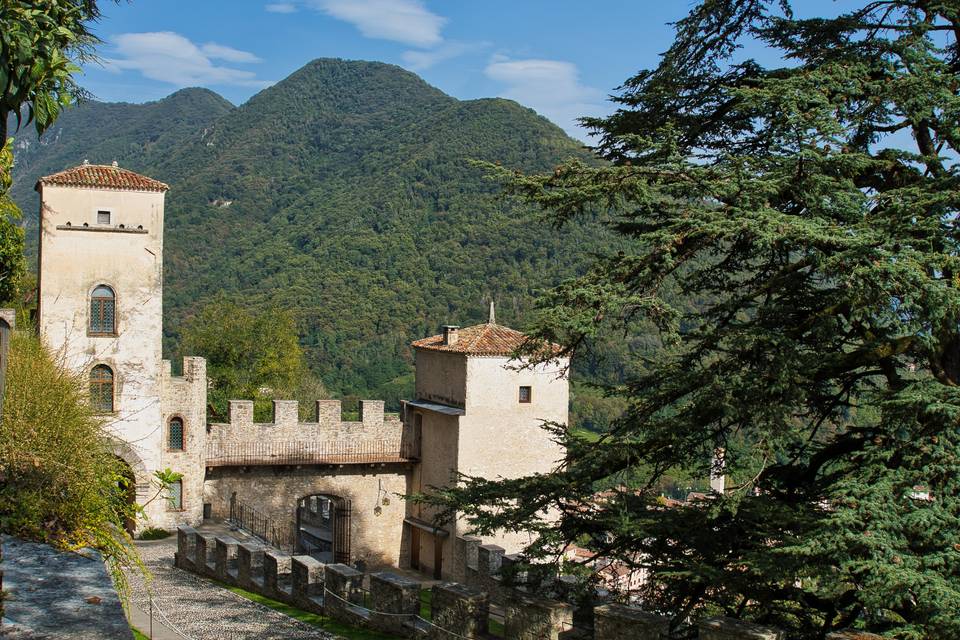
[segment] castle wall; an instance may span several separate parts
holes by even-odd
[[[411,486],[413,492],[429,492],[432,487],[448,486],[455,481],[457,472],[460,431],[457,417],[429,411],[417,411],[422,416],[421,437],[421,462],[413,468]],[[431,574],[434,568],[435,540],[433,535],[424,532],[419,535],[420,554],[420,568],[424,573]],[[432,522],[436,511],[428,505],[410,504],[407,514],[425,522]],[[455,532],[454,522],[443,527],[452,534],[441,540],[444,561],[452,556],[451,540]]]
[[[140,503],[152,496],[150,477],[161,465],[161,428],[162,251],[163,193],[63,187],[43,185],[40,218],[40,240],[38,328],[45,345],[70,368],[88,373],[95,364],[107,364],[114,372],[115,411],[108,416],[107,429],[125,443],[121,455],[136,473],[137,498]],[[117,336],[89,336],[90,293],[102,283],[116,291]],[[97,225],[97,210],[111,211],[111,225]]]
[[[182,474],[182,510],[174,510],[167,500],[160,500],[161,504],[152,511],[151,526],[171,528],[179,524],[198,525],[202,519],[203,495],[206,449],[206,415],[207,393],[206,361],[199,357],[186,357],[183,362],[183,376],[172,376],[170,361],[163,361],[162,378],[162,415],[161,466]],[[181,452],[169,449],[169,430],[170,420],[175,417],[182,419],[184,431],[184,447]]]
[[[564,456],[564,449],[552,440],[551,434],[542,428],[544,421],[564,424],[568,423],[569,383],[563,372],[566,361],[541,364],[528,369],[516,369],[519,363],[506,357],[469,357],[467,363],[465,415],[460,418],[460,431],[457,463],[460,471],[468,475],[489,478],[514,478],[551,471]],[[499,535],[484,536],[486,541],[504,547],[508,553],[518,552],[531,541],[527,533],[505,532]],[[531,403],[519,403],[519,386],[531,386]],[[463,521],[457,525],[456,535],[463,535],[468,527]]]
[[[235,493],[237,500],[254,506],[268,518],[294,526],[298,501],[304,497],[317,494],[329,494],[351,500],[351,562],[362,561],[369,567],[396,566],[401,559],[405,502],[401,497],[408,492],[408,477],[406,467],[399,464],[281,467],[226,467],[209,469],[204,487],[205,501],[212,503],[215,518],[228,516],[231,495]],[[389,504],[383,504],[385,496]]]
[[[347,443],[372,442],[399,442],[402,434],[402,423],[396,414],[385,414],[383,401],[363,400],[360,404],[361,421],[343,421],[341,417],[341,400],[321,400],[316,402],[313,409],[313,421],[303,422],[299,420],[299,403],[294,400],[274,401],[274,412],[273,421],[269,423],[254,423],[253,418],[253,401],[234,400],[229,402],[229,423],[210,423],[206,443],[211,452],[226,446],[249,443],[318,442]]]

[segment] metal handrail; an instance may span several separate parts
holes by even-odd
[[[415,459],[413,446],[394,440],[371,440],[367,441],[281,442],[242,442],[211,444],[207,446],[205,463],[207,467],[224,466],[287,465],[310,464],[351,464],[405,462]]]
[[[230,513],[228,522],[258,538],[267,544],[285,552],[293,552],[294,543],[292,530],[289,525],[285,525],[267,516],[255,508],[237,500],[233,495],[230,500]]]

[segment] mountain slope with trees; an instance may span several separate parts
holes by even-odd
[[[587,158],[581,146],[550,122],[512,101],[497,99],[459,101],[430,86],[414,74],[388,64],[317,59],[236,109],[207,90],[188,89],[149,105],[90,104],[65,114],[39,146],[28,131],[18,139],[18,181],[13,196],[35,217],[29,190],[36,177],[83,161],[120,164],[168,182],[165,247],[165,325],[168,355],[179,351],[179,331],[186,320],[219,294],[256,309],[281,308],[294,312],[308,364],[333,393],[384,397],[393,404],[412,389],[411,339],[434,333],[441,324],[482,322],[491,297],[503,323],[524,327],[535,293],[581,271],[587,255],[608,243],[611,236],[590,220],[560,231],[538,220],[532,208],[507,199],[472,161],[482,160],[525,171],[546,171],[567,158]]]

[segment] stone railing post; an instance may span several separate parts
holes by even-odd
[[[499,574],[505,550],[500,546],[492,544],[478,546],[478,559],[477,563],[478,571],[481,576],[486,576],[493,577]]]
[[[290,568],[291,560],[289,555],[269,550],[264,552],[264,589],[267,595],[284,601],[290,598],[290,594],[285,585],[290,572]]]
[[[238,576],[236,569],[231,567],[231,561],[236,561],[238,541],[233,538],[228,536],[217,537],[215,543],[215,573],[217,578],[225,582],[235,582]]]
[[[457,583],[442,583],[432,587],[432,624],[441,629],[432,628],[429,635],[430,639],[447,640],[453,635],[471,639],[483,637],[488,632],[489,597],[486,593]]]
[[[594,608],[594,640],[661,640],[668,637],[669,629],[669,618],[645,612],[638,608],[619,604],[607,604]]]
[[[177,551],[175,555],[175,566],[185,570],[194,570],[194,562],[196,538],[197,532],[191,527],[184,525],[180,525],[177,529]]]
[[[370,575],[370,591],[372,604],[371,625],[384,632],[400,636],[409,635],[409,629],[404,625],[412,620],[420,612],[420,584],[416,581],[388,572],[379,572]]]
[[[718,617],[703,620],[698,623],[699,636],[697,640],[785,640],[786,634],[781,630],[731,618]]]
[[[195,537],[195,552],[194,561],[195,571],[202,575],[215,575],[215,563],[211,560],[211,556],[215,548],[215,536],[207,534],[198,533]]]
[[[456,536],[453,541],[453,548],[451,574],[453,581],[470,585],[474,581],[478,563],[478,550],[481,543],[480,537],[468,536]]]
[[[263,577],[264,551],[263,546],[255,543],[241,543],[237,549],[238,570],[237,581],[242,588],[257,590],[263,589],[264,585]]]
[[[347,612],[352,603],[356,602],[358,594],[363,595],[360,591],[362,584],[363,574],[347,565],[338,563],[325,565],[324,570],[324,607],[327,614],[340,621],[351,622],[355,619]]]
[[[510,640],[558,640],[564,632],[572,630],[573,624],[573,607],[567,603],[518,595],[505,601],[505,639]]]
[[[303,605],[311,605],[311,597],[323,594],[324,564],[309,556],[299,555],[291,557],[291,591],[294,602]]]

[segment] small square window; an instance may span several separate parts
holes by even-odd
[[[531,403],[532,399],[532,392],[530,386],[519,386],[519,403]]]
[[[108,210],[97,210],[97,224],[105,225],[109,225],[111,222],[111,212]]]

